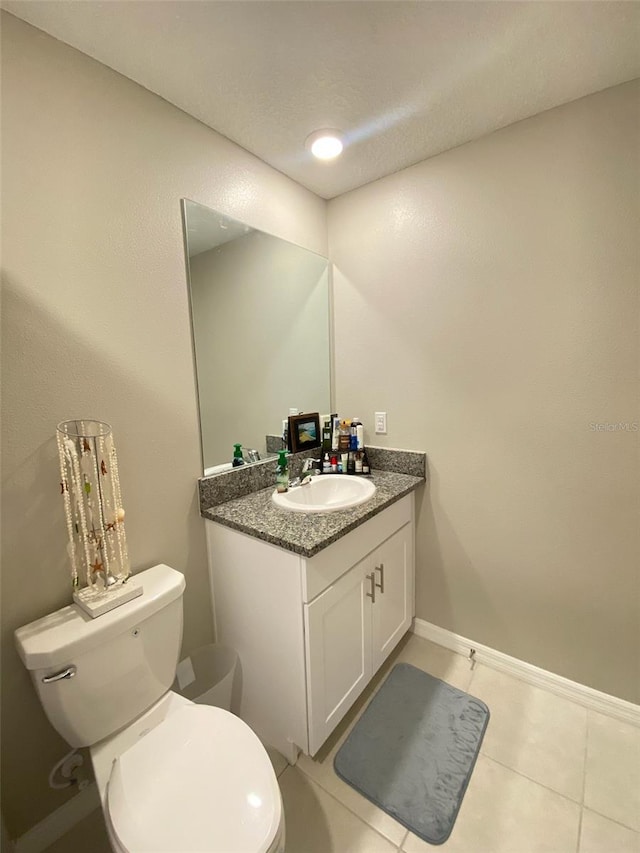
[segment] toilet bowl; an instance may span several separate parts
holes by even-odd
[[[16,645],[51,723],[72,746],[89,746],[109,840],[116,853],[283,853],[285,836],[284,815],[277,779],[266,750],[248,725],[225,709],[193,703],[170,690],[175,674],[182,633],[182,596],[185,584],[183,576],[163,564],[144,571],[129,581],[143,585],[142,595],[91,621],[73,604],[16,631]]]
[[[91,748],[91,755],[110,841],[115,853],[186,853],[190,851],[210,851],[214,853],[279,853],[284,850],[284,817],[280,793],[271,762],[262,744],[250,728],[230,712],[215,707],[195,704],[171,692],[127,729]]]
[[[284,849],[284,816],[279,788],[271,762],[262,744],[250,728],[230,712],[210,706],[197,705],[171,691],[130,726],[89,749],[108,834],[114,853],[187,853],[191,851],[210,851],[216,853],[281,853]]]

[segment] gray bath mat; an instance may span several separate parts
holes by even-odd
[[[489,710],[483,702],[408,664],[397,664],[370,703],[335,757],[334,768],[342,779],[422,839],[433,844],[442,844],[449,837],[472,772],[489,718]]]

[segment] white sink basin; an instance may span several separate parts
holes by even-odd
[[[371,499],[375,493],[376,487],[370,479],[353,475],[335,474],[315,475],[307,484],[295,487],[284,493],[273,492],[272,501],[281,508],[299,512],[322,512],[335,511],[350,508],[361,504]]]

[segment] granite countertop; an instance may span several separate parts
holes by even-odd
[[[396,501],[415,490],[425,482],[425,477],[383,470],[375,470],[371,477],[376,486],[376,494],[364,504],[348,509],[330,512],[310,513],[295,512],[279,508],[271,501],[274,485],[202,510],[203,517],[301,555],[306,558],[310,558]]]

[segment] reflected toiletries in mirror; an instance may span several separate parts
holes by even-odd
[[[234,444],[241,443],[247,460],[251,449],[264,458],[267,453],[266,435],[282,435],[282,423],[292,407],[302,411],[330,412],[329,288],[327,259],[291,243],[255,229],[192,201],[182,200],[186,247],[203,458],[205,475],[212,468],[232,461]]]

